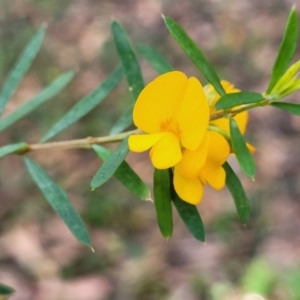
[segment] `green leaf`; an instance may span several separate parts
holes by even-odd
[[[300,106],[299,104],[284,102],[273,102],[272,101],[271,106],[278,108],[279,108],[292,114],[294,114],[300,116]]]
[[[156,211],[157,219],[160,230],[162,234],[165,238],[170,238],[172,235],[173,229],[172,206],[172,201],[170,193],[170,185],[169,170],[162,170],[154,169],[154,178],[153,182],[154,186],[153,188],[154,196],[154,202]]]
[[[163,74],[174,70],[173,68],[165,58],[158,52],[153,48],[149,46],[145,45],[139,45],[138,48],[139,53],[143,56],[158,74]]]
[[[56,79],[48,86],[44,89],[38,94],[23,105],[18,108],[12,113],[0,120],[0,131],[2,131],[15,123],[30,113],[43,104],[48,100],[52,98],[57,94],[71,81],[74,76],[74,71],[70,71],[63,74]]]
[[[116,134],[122,132],[127,128],[133,124],[133,110],[134,104],[131,104],[123,113],[113,126],[110,131],[110,135]]]
[[[288,67],[294,55],[296,49],[299,31],[298,19],[297,14],[295,8],[292,8],[287,23],[285,30],[284,36],[282,41],[280,47],[276,60],[273,67],[272,72],[270,83],[267,89],[267,94],[269,94],[272,90],[275,85],[284,74]]]
[[[78,240],[85,245],[91,247],[91,243],[89,234],[82,220],[70,201],[67,195],[40,166],[29,158],[28,157],[24,157],[25,164],[32,178],[35,182],[48,202]]]
[[[8,286],[1,283],[0,284],[0,295],[9,295],[15,292],[16,291],[12,288]]]
[[[190,233],[198,240],[204,242],[205,240],[205,231],[203,223],[200,215],[195,205],[192,205],[182,200],[177,194],[174,188],[173,183],[173,176],[172,171],[169,171],[170,177],[170,182],[171,194],[172,200],[180,216]]]
[[[57,134],[71,125],[77,121],[88,113],[104,100],[107,95],[118,85],[121,80],[123,76],[123,71],[121,67],[116,68],[106,80],[102,83],[93,91],[73,106],[58,122],[54,124],[46,134],[42,137],[41,142],[45,142],[52,138]]]
[[[189,231],[197,240],[204,242],[205,240],[205,231],[203,223],[199,213],[196,207],[196,206],[190,204],[186,202],[179,198],[178,194],[174,195],[172,199],[179,214]]]
[[[135,101],[144,87],[144,84],[140,67],[138,61],[134,52],[130,44],[129,38],[124,30],[121,25],[117,21],[113,21],[111,26],[113,37],[117,52],[121,60],[124,71],[125,72],[129,87]]]
[[[45,31],[42,27],[34,36],[30,41],[20,56],[17,62],[12,70],[8,76],[3,86],[2,90],[0,94],[0,115],[1,115],[7,102],[13,94],[16,89],[26,73],[37,54],[40,48],[43,39],[44,37]]]
[[[250,215],[250,206],[246,195],[242,185],[239,179],[231,167],[226,161],[223,165],[223,167],[226,173],[226,184],[234,200],[237,212],[240,219],[244,224],[248,222]]]
[[[105,161],[93,178],[91,182],[91,186],[92,190],[100,186],[110,179],[115,173],[118,168],[124,160],[129,151],[128,144],[128,138],[125,138],[120,144]]]
[[[244,173],[251,178],[254,179],[256,171],[256,168],[254,160],[245,142],[244,138],[239,129],[236,122],[233,118],[230,118],[230,131],[231,141],[232,147],[239,163]]]
[[[209,84],[210,82],[217,92],[221,96],[225,94],[225,92],[221,84],[217,74],[215,71],[206,59],[201,51],[194,42],[177,22],[172,19],[168,17],[164,17],[164,21],[168,30],[178,43],[185,52],[207,79]]]
[[[115,177],[127,188],[135,195],[141,199],[142,200],[150,200],[151,198],[151,194],[149,189],[145,183],[142,180],[128,164],[125,160],[120,165],[116,170],[114,174]],[[110,150],[99,145],[93,145],[92,147],[98,156],[105,162],[112,153]]]
[[[217,110],[222,109],[226,109],[245,104],[256,103],[261,101],[265,99],[264,98],[261,94],[253,92],[240,92],[236,93],[232,93],[226,94],[221,97],[216,104],[216,108]]]
[[[25,143],[21,142],[21,143],[10,144],[2,147],[0,147],[0,158],[1,158],[9,154],[20,152],[21,152],[27,149],[28,145]]]

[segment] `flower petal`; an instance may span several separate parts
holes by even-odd
[[[187,82],[187,78],[184,73],[177,71],[172,71],[159,76],[147,85],[140,94],[134,106],[133,115],[134,124],[143,131],[149,133],[155,133],[161,131],[160,123],[173,119],[174,115],[177,111],[179,102],[183,97]]]
[[[197,178],[206,161],[207,157],[209,142],[209,134],[206,134],[204,139],[200,145],[197,149],[193,151],[185,149],[182,153],[182,159],[176,166],[177,170],[184,176],[190,178]]]
[[[219,165],[213,161],[209,159],[208,159],[204,167],[201,172],[200,179],[204,184],[207,183],[213,187],[214,189],[219,190],[223,188],[225,184],[226,176],[225,170]]]
[[[248,143],[246,143],[246,145],[250,153],[254,153],[256,150],[256,148],[252,145]]]
[[[156,143],[164,136],[169,133],[165,132],[162,132],[162,133],[151,134],[135,135],[131,135],[128,140],[128,145],[130,150],[134,152],[143,152],[149,149]]]
[[[178,110],[176,118],[180,132],[181,142],[184,147],[190,150],[195,150],[200,144],[203,139],[205,134],[207,130],[209,119],[209,108],[207,100],[202,86],[200,82],[194,76],[188,79],[185,91],[178,108]]]
[[[246,130],[246,128],[248,121],[248,112],[246,111],[243,112],[238,114],[233,118],[236,122],[242,134],[244,134]]]
[[[220,95],[219,95],[211,84],[208,84],[204,86],[204,90],[207,97],[210,108],[210,113],[214,113],[216,110],[215,111],[215,106],[217,102],[220,98]],[[240,92],[240,90],[235,88],[233,84],[227,81],[223,80],[221,80],[221,84],[224,89],[226,93],[233,93]]]
[[[175,168],[174,173],[174,177],[173,181],[175,190],[179,197],[183,200],[191,204],[195,205],[199,203],[202,199],[203,193],[203,186],[198,178],[192,179],[185,177],[179,172],[178,171],[176,167]]]
[[[216,132],[210,131],[208,131],[209,136],[208,157],[209,159],[213,161],[220,166],[226,161],[230,153],[230,147],[227,141],[223,136]]]
[[[177,137],[171,132],[167,132],[153,147],[150,152],[150,158],[155,168],[160,169],[166,169],[175,166],[182,158],[180,143]]]
[[[244,112],[237,114],[234,118],[242,134],[246,133],[245,132],[248,121],[248,113],[249,112],[245,111]],[[228,132],[230,131],[229,126],[229,119],[225,118],[221,118],[211,122],[211,123]]]

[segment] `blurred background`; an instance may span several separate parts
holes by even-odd
[[[0,281],[15,288],[16,292],[10,300],[165,300],[230,300],[299,300],[300,294],[300,118],[272,108],[259,108],[250,113],[247,138],[257,149],[255,156],[258,172],[254,183],[242,175],[233,157],[230,162],[240,176],[251,202],[251,220],[245,227],[238,219],[231,197],[226,189],[220,192],[207,189],[199,210],[206,226],[207,238],[205,245],[192,238],[174,210],[175,225],[173,237],[168,241],[163,239],[158,229],[153,203],[140,201],[126,190],[115,178],[93,192],[90,191],[90,181],[101,163],[91,150],[43,151],[31,154],[65,190],[90,230],[95,253],[75,240],[64,224],[54,213],[27,174],[19,156],[8,156],[0,160]],[[5,110],[6,115],[29,99],[61,73],[70,69],[77,69],[77,75],[68,87],[54,99],[0,135],[0,145],[22,141],[34,144],[72,106],[96,87],[119,63],[110,32],[111,19],[116,19],[124,26],[131,38],[133,45],[146,44],[152,45],[164,55],[176,69],[201,78],[200,74],[166,30],[161,17],[162,13],[177,20],[197,43],[223,79],[229,80],[242,90],[264,92],[266,88],[293,1],[285,0],[246,1],[196,0],[181,1],[161,0],[136,1],[94,0],[0,0],[0,83],[4,80],[25,45],[41,25],[47,24],[46,38],[33,65]],[[106,135],[131,100],[124,80],[102,104],[81,120],[57,136],[55,140],[63,140]],[[151,188],[153,171],[146,154],[130,154],[126,159]],[[155,73],[144,60],[140,57],[145,83],[154,78]],[[299,102],[299,94],[293,94],[289,100]],[[300,59],[298,50],[295,59]]]

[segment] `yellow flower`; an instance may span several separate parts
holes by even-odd
[[[209,84],[204,87],[204,90],[207,96],[210,108],[210,114],[212,114],[216,112],[215,106],[220,97],[219,95],[212,86],[212,85]],[[246,133],[245,132],[248,121],[248,113],[249,112],[245,111],[236,115],[234,118],[242,134]],[[228,132],[229,134],[229,119],[225,118],[221,118],[210,122],[210,123]],[[226,93],[236,93],[240,92],[240,90],[235,88],[234,85],[227,81],[222,80],[221,83]]]
[[[158,77],[148,84],[143,90],[139,96],[134,107],[133,114],[133,120],[135,125],[146,134],[130,136],[128,141],[130,150],[134,152],[143,152],[151,148],[150,157],[153,165],[158,169],[166,169],[174,166],[180,162],[182,158],[182,149],[194,150],[197,149],[204,138],[208,127],[209,117],[209,109],[207,100],[201,84],[195,77],[188,78],[184,73],[177,71],[172,71]]]
[[[224,187],[226,179],[226,173],[222,166],[227,160],[231,150],[228,141],[220,134],[214,131],[208,131],[206,137],[196,150],[192,151],[188,150],[183,150],[183,159],[174,167],[174,180],[173,178],[174,187],[178,195],[185,201],[196,206],[201,200],[203,195],[203,189],[204,185],[208,184],[214,189],[219,190]],[[209,103],[210,115],[216,112],[215,106],[220,97],[212,86],[209,84],[204,87],[204,89]],[[234,118],[238,125],[241,132],[245,132],[248,119],[248,112],[243,112],[236,115]],[[213,125],[225,131],[229,138],[229,119],[224,117],[210,122],[210,125]],[[226,81],[220,81],[226,93],[233,93],[240,92],[232,84]],[[255,148],[248,144],[249,150],[253,152]]]
[[[174,167],[174,179],[173,181],[176,192],[183,200],[191,204],[196,205],[201,201],[203,194],[203,186],[208,184],[215,189],[218,190],[222,189],[225,184],[226,176],[225,171],[222,166],[227,159],[230,153],[230,148],[228,143],[222,135],[212,131],[208,131],[206,137],[200,145],[195,151],[184,150],[182,160]]]
[[[219,95],[212,86],[213,85],[207,84],[209,85],[204,86],[204,90],[208,99],[209,104],[210,108],[210,114],[212,114],[216,112],[215,106],[220,97]],[[248,122],[248,111],[244,111],[244,112],[239,113],[235,116],[233,118],[236,122],[242,134],[244,134],[245,133]],[[210,122],[210,124],[218,127],[225,131],[229,134],[230,131],[229,126],[229,119],[225,118],[221,118]],[[227,81],[222,80],[221,83],[226,93],[236,93],[240,92],[240,90],[235,88],[234,85]],[[255,151],[255,147],[248,143],[247,142],[247,146],[250,152],[252,153]]]

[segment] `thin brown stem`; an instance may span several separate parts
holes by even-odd
[[[118,142],[122,140],[130,135],[135,134],[142,134],[142,130],[136,129],[135,130],[129,131],[114,135],[110,136],[98,137],[89,137],[82,139],[63,141],[57,142],[53,142],[38,144],[28,144],[26,149],[20,151],[16,151],[17,154],[22,154],[33,151],[58,149],[59,150],[66,149],[83,148],[87,148],[87,149],[91,148],[93,144],[104,144]],[[230,116],[232,117],[239,113],[249,110],[255,107],[268,105],[268,99],[257,103],[248,104],[238,108],[221,112],[216,112],[210,116],[210,121],[216,120],[221,118]]]
[[[110,136],[98,137],[89,137],[82,139],[64,141],[56,142],[52,142],[41,144],[34,144],[28,145],[26,149],[23,153],[25,152],[41,150],[51,150],[56,149],[63,150],[61,149],[83,148],[91,148],[93,144],[104,144],[122,141],[122,140],[128,136],[134,134],[138,134],[142,132],[138,129],[134,129],[136,130],[129,131],[122,133]]]

